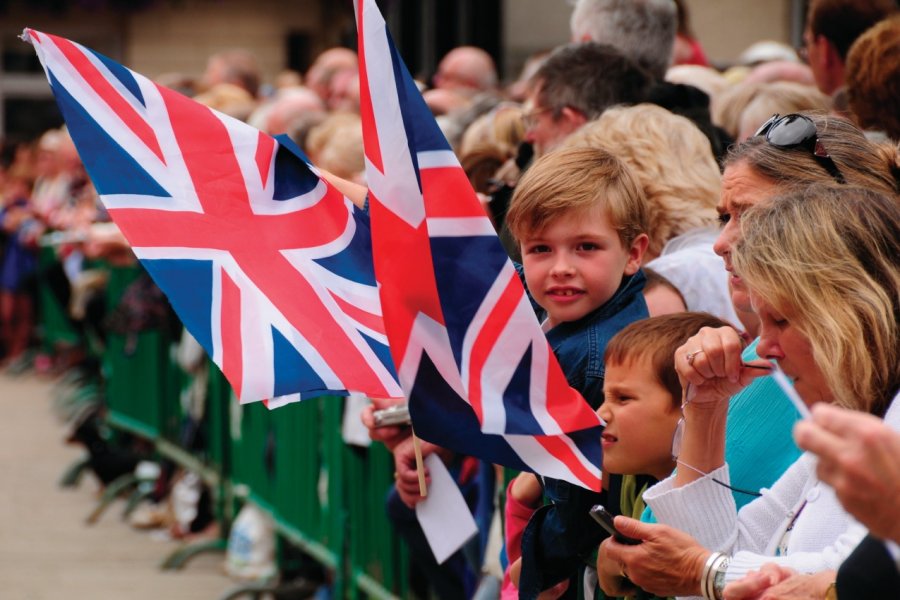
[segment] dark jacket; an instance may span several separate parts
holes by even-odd
[[[837,595],[840,600],[852,600],[900,598],[900,572],[897,564],[882,541],[869,534],[841,565],[837,573],[836,585]]]

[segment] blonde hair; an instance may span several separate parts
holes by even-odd
[[[513,156],[519,145],[524,139],[525,130],[522,120],[523,109],[519,105],[503,102],[478,118],[464,131],[460,144],[460,156],[482,150],[484,146],[490,146],[509,156]]]
[[[318,166],[340,177],[351,180],[365,171],[361,118],[356,113],[334,113],[310,130],[306,140],[306,149],[312,161]]]
[[[764,88],[766,84],[759,82],[741,82],[727,89],[711,100],[711,112],[712,122],[722,128],[731,138],[736,139],[740,132],[740,121],[745,109]]]
[[[881,415],[900,384],[900,269],[900,207],[896,197],[857,187],[820,184],[797,190],[752,208],[741,216],[742,239],[731,253],[735,268],[750,289],[788,319],[809,340],[814,360],[827,382],[837,405]]]
[[[693,229],[714,224],[716,217],[715,207],[718,201],[721,189],[720,173],[707,138],[691,121],[655,105],[643,104],[637,106],[612,108],[574,133],[563,143],[563,147],[602,147],[626,163],[637,178],[647,199],[649,245],[644,260],[660,255],[667,240]]]
[[[637,236],[648,231],[647,202],[636,178],[627,165],[608,151],[600,148],[565,148],[544,155],[531,166],[517,185],[506,216],[506,223],[513,236],[520,241],[533,232],[540,232],[553,220],[571,211],[585,211],[598,205],[603,205],[611,225],[617,232],[624,246],[629,247]]]
[[[797,113],[803,111],[826,111],[830,109],[831,99],[819,91],[816,87],[799,83],[784,81],[765,84],[745,107],[740,116],[737,140],[741,141],[751,136],[775,113],[783,114]]]

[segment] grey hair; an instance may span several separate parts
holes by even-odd
[[[570,23],[573,41],[583,41],[586,37],[593,41],[614,46],[661,81],[671,63],[677,26],[677,8],[674,0],[576,0]]]

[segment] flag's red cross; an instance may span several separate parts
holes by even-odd
[[[263,215],[252,212],[241,169],[233,152],[208,153],[210,147],[231,148],[231,142],[224,125],[205,107],[188,101],[167,89],[158,87],[169,111],[172,127],[203,210],[201,213],[140,208],[118,208],[109,211],[135,248],[174,247],[222,250],[228,252],[243,271],[299,332],[319,331],[319,339],[308,339],[344,383],[355,382],[354,388],[387,391],[310,284],[284,256],[282,250],[319,246],[329,243],[342,234],[351,216],[348,210],[344,218],[335,218],[335,210],[346,210],[338,192],[329,186],[326,196],[310,207],[287,214]],[[239,394],[241,389],[240,290],[222,271],[222,368]],[[256,157],[260,180],[265,183],[276,143],[270,136],[259,133]],[[359,321],[377,331],[382,328],[379,320],[332,295],[339,306]]]

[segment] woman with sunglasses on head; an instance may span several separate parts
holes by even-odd
[[[734,307],[742,319],[747,339],[751,340],[744,353],[745,362],[758,358],[756,352],[758,323],[743,280],[735,274],[731,259],[732,248],[740,239],[742,212],[794,187],[804,187],[818,183],[844,183],[869,189],[894,197],[900,193],[900,154],[894,146],[873,144],[849,121],[816,113],[804,113],[781,117],[776,115],[762,126],[759,133],[731,150],[725,164],[720,202],[717,207],[722,229],[712,248],[724,261],[726,270],[732,275],[729,283]],[[726,458],[731,468],[733,495],[738,508],[752,501],[762,488],[769,487],[800,454],[792,440],[791,429],[798,416],[793,406],[771,377],[761,377],[730,400],[727,427]]]
[[[741,238],[742,213],[756,205],[766,205],[775,195],[815,183],[850,184],[874,190],[896,200],[898,193],[898,154],[895,148],[873,145],[848,121],[818,115],[791,116],[768,123],[759,134],[732,150],[724,171],[722,197],[719,207],[723,228],[714,250],[724,258],[728,270],[733,274],[732,251]],[[731,398],[728,404],[726,458],[731,470],[731,486],[737,509],[749,502],[764,488],[770,487],[799,454],[791,439],[791,428],[797,417],[796,410],[770,377],[758,377],[752,384]],[[698,593],[699,573],[669,571],[662,569],[656,589],[663,593]],[[752,313],[752,308],[746,287],[739,276],[732,277],[733,299],[740,312]],[[598,560],[617,560],[623,563],[620,545],[603,544]],[[620,592],[627,587],[623,578],[601,583],[608,593]],[[744,350],[743,361],[751,364],[759,358],[755,351],[759,340],[755,340]],[[757,322],[748,320],[744,323],[751,339],[756,335]],[[663,553],[673,564],[678,560]],[[628,570],[628,574],[638,579],[642,578]],[[652,564],[644,555],[644,564]],[[654,589],[652,577],[647,583]],[[673,550],[681,542],[673,542]]]
[[[805,406],[826,402],[884,417],[887,424],[900,431],[900,403],[891,403],[900,386],[900,209],[897,198],[860,188],[832,183],[795,191],[748,210],[741,226],[742,240],[731,250],[735,269],[743,277],[760,320],[760,339],[757,352],[794,379],[794,389]],[[760,497],[738,511],[729,491],[729,466],[724,460],[725,426],[728,398],[759,375],[765,361],[744,362],[741,337],[732,328],[703,329],[675,352],[675,366],[687,390],[684,412],[684,431],[675,474],[647,491],[643,497],[663,525],[651,525],[618,517],[615,524],[623,534],[643,541],[635,547],[606,540],[606,560],[618,561],[633,583],[652,593],[745,600],[758,595],[723,596],[725,586],[770,562],[808,574],[835,570],[867,533],[842,507],[831,488],[817,479],[815,457],[805,453]],[[807,580],[803,595],[776,596],[787,598],[824,598],[835,574]]]

